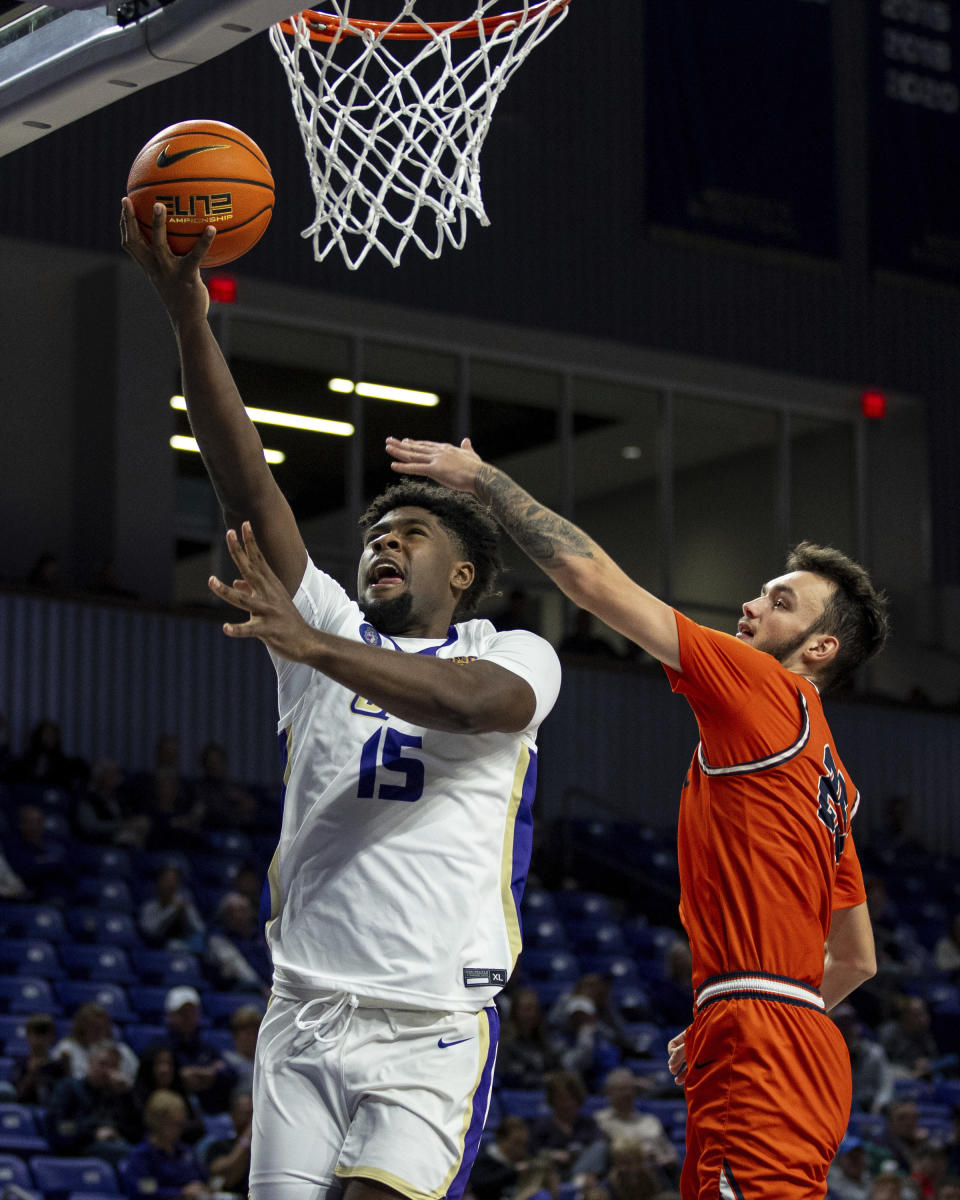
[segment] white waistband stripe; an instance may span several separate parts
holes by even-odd
[[[825,1010],[825,1005],[822,997],[818,991],[805,985],[763,975],[752,975],[747,973],[728,977],[709,983],[698,991],[696,997],[696,1006],[700,1007],[711,1000],[734,994],[760,994],[774,998],[797,1001]]]

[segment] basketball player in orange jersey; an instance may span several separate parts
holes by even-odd
[[[822,709],[820,694],[881,648],[887,636],[886,604],[863,568],[835,550],[802,543],[788,557],[785,572],[767,582],[744,608],[734,636],[697,625],[633,582],[587,534],[539,504],[501,471],[481,461],[466,439],[460,447],[392,438],[386,444],[396,472],[425,476],[478,497],[515,541],[572,599],[661,661],[673,689],[686,697],[698,720],[701,739],[682,790],[678,840],[682,920],[691,943],[695,1002],[692,1024],[669,1044],[670,1067],[688,1101],[687,1148],[681,1183],[682,1200],[813,1200],[826,1194],[826,1174],[847,1125],[851,1102],[850,1062],[842,1036],[825,1014],[877,969],[862,877],[849,827],[860,797],[840,759]]]

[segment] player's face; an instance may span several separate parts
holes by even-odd
[[[458,545],[437,516],[423,508],[411,506],[390,510],[367,531],[358,570],[358,601],[365,616],[379,631],[393,635],[444,637],[459,597],[473,579],[473,566],[461,558]]]
[[[738,624],[736,638],[772,655],[787,667],[792,665],[820,621],[825,607],[836,587],[831,581],[807,571],[798,571],[785,574],[764,584],[758,597],[743,604],[743,616]]]

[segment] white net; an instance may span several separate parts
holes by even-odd
[[[438,258],[446,242],[461,249],[467,235],[468,214],[489,225],[481,194],[479,158],[497,100],[515,70],[566,15],[568,0],[523,1],[523,6],[504,14],[502,0],[474,0],[473,14],[436,30],[414,11],[418,0],[403,0],[402,10],[394,20],[373,25],[349,15],[350,0],[333,0],[329,14],[304,13],[272,28],[269,35],[286,71],[296,117],[304,143],[316,206],[315,220],[301,235],[312,240],[315,260],[322,261],[336,245],[349,268],[356,269],[375,246],[395,267],[411,239],[428,258]],[[311,40],[311,30],[326,30],[331,40]],[[422,31],[422,41],[397,36]]]

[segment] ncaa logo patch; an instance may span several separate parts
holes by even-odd
[[[360,636],[365,643],[370,645],[377,646],[381,645],[381,637],[377,630],[370,624],[366,622],[360,625],[359,632]]]

